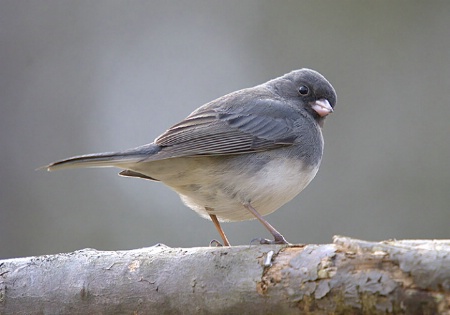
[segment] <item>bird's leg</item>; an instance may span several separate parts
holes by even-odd
[[[220,224],[215,214],[209,214],[211,219],[215,226],[223,241],[225,247],[226,246],[230,246],[230,244],[223,230],[220,225]],[[213,242],[212,240],[211,244]],[[217,240],[216,242],[218,243]]]
[[[258,213],[256,209],[255,209],[248,203],[249,204],[244,204],[244,207],[256,217],[274,237],[273,241],[265,239],[259,239],[260,243],[263,244],[289,244],[286,240],[281,233],[280,233],[269,223]]]

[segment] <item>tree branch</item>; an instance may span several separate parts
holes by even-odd
[[[0,261],[0,314],[208,314],[406,314],[450,314],[450,240],[428,240],[369,242],[335,236],[333,244],[277,246],[268,245],[213,248],[170,248],[164,245],[128,251],[109,252],[86,249],[71,253],[4,260]]]

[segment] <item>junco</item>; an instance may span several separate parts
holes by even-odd
[[[226,246],[231,245],[218,222],[258,219],[274,237],[273,241],[260,239],[263,244],[287,244],[284,237],[263,218],[291,200],[305,188],[317,173],[323,153],[323,138],[321,130],[325,117],[332,112],[336,102],[336,93],[331,84],[318,72],[308,69],[299,69],[257,86],[237,91],[221,97],[198,108],[182,121],[170,128],[151,143],[124,151],[82,155],[55,162],[45,167],[49,171],[67,168],[90,167],[116,167],[123,170],[120,175],[162,182],[177,192],[185,204],[203,217],[212,220]]]

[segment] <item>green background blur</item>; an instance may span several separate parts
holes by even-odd
[[[50,162],[78,154],[120,150],[147,143],[202,104],[235,90],[256,85],[295,69],[308,66],[324,74],[338,91],[336,112],[328,118],[324,127],[325,153],[321,168],[315,180],[295,199],[267,218],[292,243],[327,243],[335,233],[370,240],[413,238],[450,238],[450,1],[130,1],[81,1],[38,0],[34,1],[0,0],[0,258],[67,252],[88,247],[103,250],[131,249],[161,243],[174,247],[207,246],[211,239],[219,238],[213,225],[183,205],[176,194],[159,183],[118,177],[113,169],[68,170],[51,173],[34,169]],[[257,221],[223,224],[232,244],[248,244],[253,238],[270,236]]]

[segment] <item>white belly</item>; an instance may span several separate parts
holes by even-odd
[[[217,165],[209,165],[205,162],[202,168],[197,168],[190,181],[196,184],[181,185],[166,183],[179,193],[184,203],[205,218],[209,218],[209,214],[215,214],[222,221],[238,221],[254,219],[254,217],[242,204],[250,203],[261,215],[270,214],[286,203],[291,200],[305,188],[315,176],[318,170],[318,165],[306,169],[299,159],[277,158],[267,163],[258,171],[249,172],[243,166],[241,170],[231,170],[223,169],[219,171]],[[213,209],[208,211],[204,208]]]

